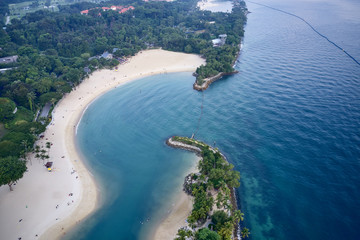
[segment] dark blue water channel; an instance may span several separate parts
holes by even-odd
[[[248,3],[249,13],[242,53],[236,66],[240,73],[217,82],[204,92],[204,112],[197,138],[209,143],[215,142],[241,174],[241,186],[238,190],[240,207],[245,214],[245,225],[249,228],[253,239],[360,239],[360,116],[360,68],[346,55],[315,33],[299,19],[256,5]],[[180,190],[184,174],[194,162],[194,155],[181,150],[171,149],[165,145],[166,138],[175,134],[189,136],[194,132],[201,109],[201,93],[192,90],[193,78],[189,72],[148,77],[120,87],[106,94],[93,103],[86,112],[79,127],[78,136],[79,145],[97,179],[101,182],[103,207],[92,217],[76,229],[73,239],[144,239],[173,203],[175,194]],[[264,1],[260,2],[299,15],[311,23],[322,33],[341,46],[355,58],[360,59],[360,4],[353,0],[305,1]]]

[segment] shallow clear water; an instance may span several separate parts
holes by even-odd
[[[152,76],[118,88],[101,97],[91,105],[85,113],[79,126],[77,138],[81,149],[97,179],[101,181],[103,208],[78,229],[71,239],[111,239],[115,237],[121,239],[144,239],[146,234],[155,226],[171,207],[175,200],[176,194],[182,190],[181,186],[187,171],[195,165],[196,156],[188,152],[170,148],[165,143],[166,139],[175,134],[184,134],[189,127],[188,135],[196,121],[197,100],[200,93],[192,91],[193,78],[190,73],[181,73]],[[176,94],[177,90],[186,94]],[[195,106],[190,105],[191,98]],[[178,104],[188,102],[189,104]],[[183,112],[188,112],[184,116]]]
[[[241,73],[220,80],[204,92],[204,112],[197,138],[210,143],[214,142],[241,173],[241,186],[238,190],[240,206],[245,213],[245,225],[250,228],[252,239],[360,239],[360,208],[360,67],[342,52],[321,38],[302,22],[295,18],[248,2],[249,13],[242,53],[236,67]],[[102,182],[104,207],[83,225],[79,227],[72,239],[144,239],[150,228],[156,224],[173,202],[174,188],[180,189],[184,172],[191,167],[194,157],[191,153],[167,147],[164,142],[167,137],[175,134],[189,136],[194,132],[200,112],[201,94],[192,90],[193,77],[187,73],[154,76],[134,82],[116,89],[100,98],[89,107],[79,127],[78,137],[79,145],[95,174]],[[359,60],[360,56],[360,4],[355,1],[319,0],[293,1],[266,1],[261,2],[299,15],[307,20],[319,30]]]

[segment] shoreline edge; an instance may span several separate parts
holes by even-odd
[[[99,195],[95,180],[89,168],[76,145],[76,128],[86,107],[96,98],[113,89],[123,84],[152,75],[163,74],[174,72],[194,72],[197,67],[206,62],[198,55],[166,51],[159,49],[153,49],[140,52],[130,59],[128,63],[119,65],[117,70],[104,69],[91,74],[89,78],[85,79],[72,91],[61,99],[53,110],[53,117],[44,134],[44,138],[37,141],[36,144],[44,147],[47,142],[51,142],[53,146],[49,149],[50,161],[54,162],[53,171],[49,173],[40,161],[32,153],[29,157],[31,164],[27,164],[29,170],[16,185],[13,192],[6,191],[4,186],[0,188],[0,209],[2,213],[0,217],[0,231],[5,239],[16,239],[20,237],[26,237],[32,239],[59,239],[75,226],[95,211],[99,205]]]

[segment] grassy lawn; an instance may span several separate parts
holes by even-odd
[[[34,115],[31,111],[27,109],[22,107],[18,107],[18,111],[16,112],[15,117],[11,122],[14,124],[15,124],[19,121],[20,121],[24,120],[28,122],[32,122]]]

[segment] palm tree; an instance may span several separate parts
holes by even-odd
[[[219,188],[224,191],[227,186],[226,185],[225,181],[221,180],[220,181],[219,183],[220,187]]]
[[[244,227],[241,232],[242,238],[245,238],[249,237],[250,233],[249,229],[248,229],[245,227]]]
[[[35,158],[40,158],[40,153],[39,155],[40,150],[40,146],[38,145],[36,145],[35,148],[35,154],[36,152]]]
[[[223,200],[223,207],[225,207],[227,209],[231,208],[231,192],[230,190],[226,185],[223,190],[224,191]]]
[[[51,147],[51,142],[46,142],[46,148],[48,148],[48,154]]]
[[[28,150],[28,146],[26,145],[28,145],[28,141],[27,140],[23,140],[22,143],[22,144],[24,147],[24,158],[26,162],[26,154]],[[32,162],[30,157],[30,163],[32,166]]]
[[[226,240],[231,239],[231,238],[233,231],[233,226],[230,222],[226,222],[223,227],[219,230],[218,234],[223,238],[221,239],[225,239]]]
[[[55,98],[51,98],[51,100],[50,101],[53,106],[54,106],[55,102],[56,104],[57,99]]]
[[[31,112],[32,110],[33,112],[33,101],[36,97],[35,93],[33,92],[29,92],[27,95],[29,102]]]
[[[41,146],[37,145],[35,147],[35,152],[38,153],[40,152],[40,147]]]
[[[43,161],[43,165],[44,164],[44,160],[46,156],[45,153],[47,152],[43,149],[39,152],[41,152],[40,157]]]
[[[223,196],[222,191],[218,191],[218,193],[216,199],[216,204],[217,208],[221,208],[223,200]]]
[[[175,238],[175,240],[184,240],[188,238],[188,237],[192,237],[193,235],[193,233],[189,230],[183,229],[179,229],[177,235],[178,237]]]
[[[35,135],[36,129],[35,127],[31,127],[30,130],[30,132],[34,135]]]
[[[240,221],[244,221],[244,214],[239,210],[237,210],[233,212],[233,222],[234,224],[238,224]]]

